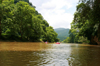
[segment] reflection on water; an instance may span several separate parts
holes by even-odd
[[[1,42],[0,45],[0,66],[100,66],[100,46],[91,45],[93,46],[88,45],[84,45],[80,44],[82,45],[74,44],[50,44],[38,43],[34,43],[26,42],[28,43],[12,42]]]

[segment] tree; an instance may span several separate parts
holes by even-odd
[[[90,41],[85,37],[81,36],[81,38],[80,36],[78,42],[83,43],[89,43]]]
[[[22,1],[26,2],[31,6],[35,8],[35,6],[33,6],[31,2],[28,1],[30,0],[14,0],[14,2],[15,4],[20,1]]]
[[[100,7],[99,8],[100,2],[99,0],[80,0],[78,5],[77,6],[77,10],[74,15],[73,25],[72,26],[74,25],[74,29],[75,28],[79,30],[77,38],[78,37],[80,36],[87,37],[88,41],[89,39],[91,44],[92,43],[94,42],[92,41],[97,42],[91,38],[94,36],[98,36],[99,39],[100,35],[100,29],[99,31],[100,25],[100,19],[97,17],[100,17],[99,11],[100,11],[99,9]]]
[[[59,41],[59,39],[57,39],[57,34],[54,30],[53,27],[50,26],[46,28],[46,35],[44,39],[44,41],[55,42],[55,41]]]
[[[69,37],[66,38],[66,39],[61,42],[68,43],[72,43],[70,42],[71,38]]]
[[[13,6],[14,0],[1,0],[0,7],[0,38],[1,40],[1,35],[3,31],[3,29],[4,29],[9,26],[7,26],[11,20],[11,17],[12,13],[11,13]]]
[[[53,28],[51,27],[49,27],[49,25],[47,21],[43,19],[43,16],[35,10],[36,9],[28,4],[30,3],[26,3],[30,0],[25,0],[21,1],[17,0],[13,1],[15,0],[4,0],[0,1],[0,39],[11,40],[27,41],[40,41],[40,39],[47,40],[49,40],[51,42],[59,40],[56,38],[57,34],[58,33],[54,32]],[[16,4],[13,3],[16,1]],[[52,36],[52,37],[49,36],[49,34]],[[2,39],[1,37],[2,34]],[[50,39],[48,38],[50,37]],[[27,2],[24,2],[25,1]]]
[[[15,22],[14,20],[15,23],[13,23],[18,25],[18,31],[16,31],[20,34],[21,38],[22,39],[27,38],[25,39],[32,40],[36,40],[40,38],[41,34],[41,27],[40,23],[41,25],[41,20],[39,19],[37,15],[35,15],[35,9],[32,7],[27,3],[23,1],[19,1],[16,5],[16,9],[14,13],[15,18]],[[27,33],[30,32],[29,34]]]

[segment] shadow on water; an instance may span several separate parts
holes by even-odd
[[[0,50],[0,66],[99,66],[100,64],[100,47],[98,46],[83,45],[73,44],[51,44],[35,43],[25,43],[20,45],[20,43],[17,44],[15,43],[16,44],[12,43],[8,44],[2,43],[4,44],[0,44],[0,48],[3,48],[1,49]],[[6,48],[6,49],[4,48],[5,46]],[[24,48],[25,46],[26,48],[26,49]],[[15,45],[12,45],[13,44]]]

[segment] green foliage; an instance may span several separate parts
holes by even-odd
[[[71,38],[69,37],[66,38],[66,39],[61,42],[67,43],[70,43]]]
[[[46,27],[46,34],[43,39],[44,41],[55,42],[59,41],[59,39],[57,39],[57,34],[54,30],[53,27],[49,26],[50,27]]]
[[[69,31],[69,37],[68,37],[62,42],[69,43],[77,43],[78,41],[78,36],[77,38],[78,33],[79,32],[71,27],[71,29]]]
[[[74,15],[74,19],[72,23],[71,24],[71,32],[69,37],[70,37],[72,41],[71,42],[73,42],[73,41],[74,40],[74,42],[81,42],[85,43],[83,42],[88,43],[89,43],[89,40],[91,44],[94,42],[100,43],[98,42],[97,41],[99,40],[100,34],[99,36],[100,32],[100,29],[99,31],[100,27],[100,17],[99,19],[100,15],[100,12],[99,14],[100,10],[100,6],[98,5],[100,5],[100,1],[98,0],[80,0],[78,5],[77,6],[77,10]],[[94,36],[98,36],[98,40],[96,41],[93,39]],[[71,34],[74,34],[74,38],[74,39],[73,38],[72,40],[73,35]],[[74,32],[77,31],[79,32]]]
[[[15,4],[20,1],[22,1],[27,2],[27,3],[35,8],[35,6],[31,5],[33,4],[28,1],[30,0],[14,0],[14,2]]]
[[[13,5],[13,2],[15,1],[11,0],[2,0],[2,3],[0,5],[0,38],[3,31],[4,30],[9,26],[11,26],[7,24],[11,23],[9,22],[13,20],[11,19],[12,13],[11,12],[13,8],[14,3]]]
[[[80,36],[78,42],[81,43],[89,43],[90,41],[85,37],[81,36],[81,38]]]
[[[42,15],[37,12],[34,7],[30,6],[29,4],[29,0],[23,0],[21,1],[17,0],[13,1],[15,0],[3,0],[0,5],[0,39],[4,40],[8,40],[23,41],[40,41],[44,40],[44,39],[49,41],[52,42],[53,42],[57,40],[57,33],[55,32],[54,31],[52,27],[49,27],[49,25],[46,20],[43,19]],[[16,2],[16,4],[13,3]]]

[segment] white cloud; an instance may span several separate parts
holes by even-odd
[[[44,15],[45,19],[47,19],[47,21],[50,21],[50,25],[51,25],[55,28],[62,27],[66,28],[70,28],[70,22],[72,22],[73,16],[72,14],[66,13],[53,14],[48,14],[50,13]]]
[[[47,20],[50,25],[51,26],[55,28],[63,27],[66,28],[70,28],[70,23],[72,22],[73,18],[73,13],[75,12],[75,8],[78,1],[79,0],[72,0],[74,1],[70,0],[31,0],[29,1],[33,3],[33,5],[35,5],[38,12],[41,13],[45,20]],[[68,10],[73,11],[71,12],[67,12]]]
[[[65,6],[67,9],[72,7],[71,3],[67,3],[69,2],[65,0],[50,0],[50,1],[43,3],[40,8],[45,9],[51,8],[54,9],[60,9]]]

